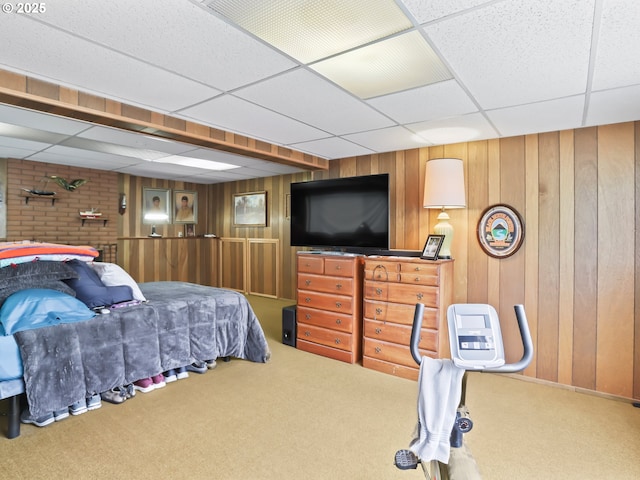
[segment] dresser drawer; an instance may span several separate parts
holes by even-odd
[[[350,363],[355,363],[358,359],[352,350],[351,352],[315,343],[305,341],[297,338],[296,348],[307,352],[345,362]]]
[[[414,318],[415,304],[404,304],[381,302],[366,299],[364,302],[364,318],[367,319],[377,320],[412,326]],[[438,329],[438,309],[431,307],[425,307],[424,311],[422,324],[423,328]]]
[[[315,256],[298,256],[297,261],[298,272],[324,274],[324,264],[323,257]]]
[[[394,282],[399,280],[398,274],[399,272],[398,262],[388,261],[380,260],[382,261],[371,261],[367,260],[365,264],[365,280],[387,281]]]
[[[325,276],[305,273],[298,274],[298,288],[301,289],[329,293],[333,293],[347,295],[351,295],[353,291],[353,278]]]
[[[363,341],[363,355],[380,360],[410,367],[419,368],[411,355],[409,347],[373,339],[365,337]],[[421,356],[434,356],[434,352],[419,350]]]
[[[297,338],[303,340],[323,345],[342,350],[351,351],[352,347],[353,338],[351,334],[305,324],[298,322],[297,327]]]
[[[372,339],[390,342],[405,346],[409,346],[411,337],[412,327],[403,325],[370,320],[365,320],[364,325],[364,336]],[[429,350],[434,353],[438,351],[438,338],[437,331],[423,328],[420,333],[419,349]]]
[[[299,306],[297,309],[297,321],[307,324],[349,333],[353,332],[353,319],[351,315],[332,312]]]
[[[333,257],[325,258],[324,262],[324,274],[337,276],[344,277],[353,277],[355,274],[355,269],[356,265],[352,257],[338,257]]]
[[[439,288],[434,286],[401,284],[389,284],[382,282],[365,281],[364,294],[365,298],[383,301],[388,301],[396,303],[405,303],[415,305],[417,303],[422,303],[426,306],[433,307],[438,307],[439,303]]]
[[[322,293],[306,290],[298,290],[298,307],[307,307],[347,314],[351,314],[354,312],[353,299],[352,297]]]
[[[439,284],[439,268],[437,264],[423,263],[416,263],[402,262],[398,264],[399,268],[399,281],[402,283],[438,286]]]

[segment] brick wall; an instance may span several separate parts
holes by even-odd
[[[113,172],[14,159],[9,159],[7,165],[7,241],[16,241],[27,240],[69,244],[100,246],[117,243],[118,207],[118,174]],[[89,181],[72,193],[64,189],[52,180],[46,181],[48,175],[56,175],[69,180],[81,178]],[[96,208],[108,220],[106,226],[101,222],[86,222],[83,227],[78,211]],[[56,191],[56,198],[53,206],[50,198],[25,198],[23,188]]]

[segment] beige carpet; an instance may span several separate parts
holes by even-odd
[[[263,365],[234,359],[203,375],[192,374],[189,378],[148,394],[141,394],[121,405],[104,404],[101,409],[42,428],[23,424],[21,436],[14,440],[0,439],[0,479],[209,479],[232,480],[257,479],[424,479],[422,471],[399,471],[393,466],[394,451],[408,446],[416,419],[417,383],[309,354],[281,344],[281,308],[293,302],[250,297],[267,335],[272,351],[272,361]],[[640,479],[640,411],[630,404],[495,375],[472,374],[468,384],[468,403],[476,427],[466,437],[486,480],[538,479]],[[7,422],[1,421],[0,427],[4,436]]]

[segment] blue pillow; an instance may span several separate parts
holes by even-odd
[[[4,336],[20,331],[44,327],[64,323],[70,323],[88,320],[94,317],[95,313],[82,302],[70,295],[55,290],[35,288],[22,290],[9,296],[0,309],[0,332]]]
[[[71,278],[63,281],[74,290],[78,299],[91,308],[106,307],[123,302],[133,300],[133,295],[131,287],[125,285],[119,286],[105,286],[95,270],[84,262],[76,260],[69,260],[68,264],[77,274],[77,278]]]

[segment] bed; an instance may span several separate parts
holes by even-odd
[[[270,352],[261,326],[246,298],[239,292],[183,282],[154,282],[137,284],[116,264],[93,262],[95,257],[89,246],[73,253],[62,246],[53,248],[57,255],[24,248],[13,250],[13,257],[5,257],[4,244],[0,244],[0,392],[0,398],[10,398],[7,438],[19,436],[20,397],[24,392],[31,415],[37,416],[66,407],[79,399],[198,361],[232,357],[262,363],[269,361]],[[60,279],[56,277],[73,275],[66,268],[75,262],[83,273],[88,266],[101,280],[99,290],[93,289],[89,300],[74,289],[75,297],[65,289],[77,279]],[[92,301],[105,304],[114,299],[121,301],[91,309]],[[123,292],[132,292],[124,301]],[[50,274],[60,268],[64,273]]]

